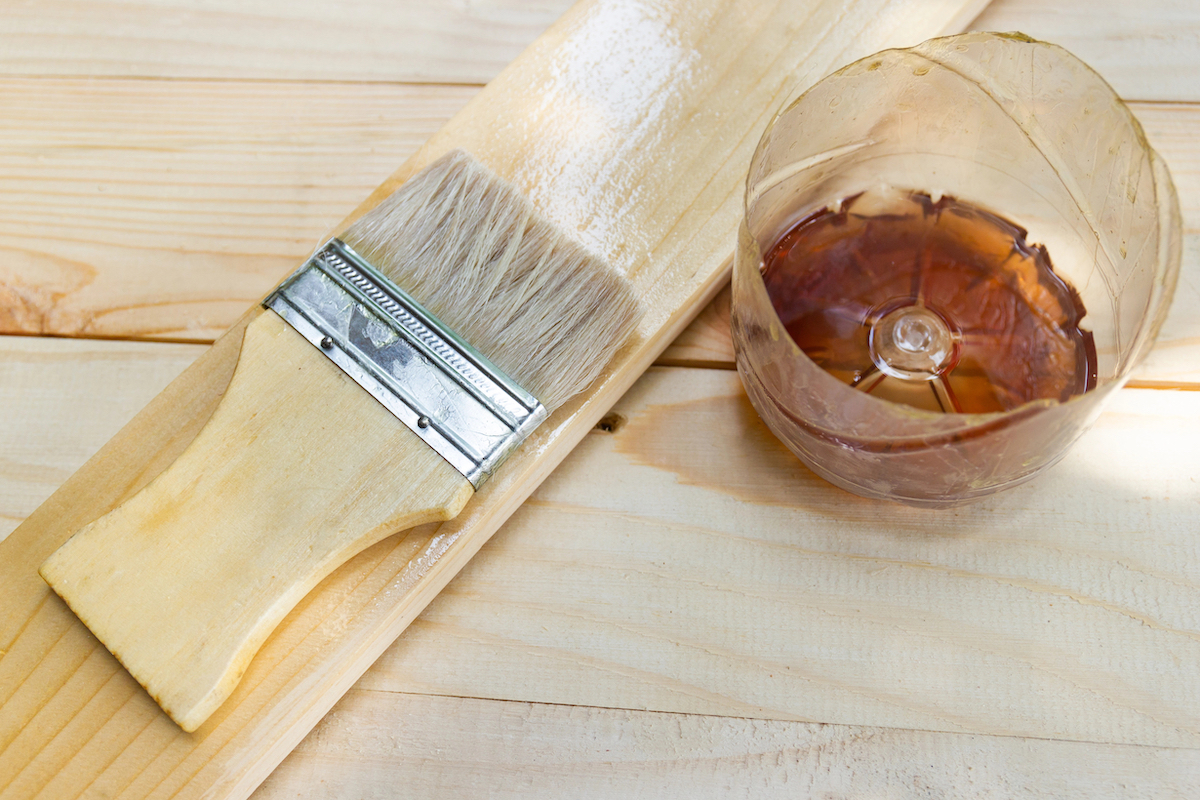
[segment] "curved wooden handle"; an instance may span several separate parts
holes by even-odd
[[[253,655],[277,624],[319,580],[357,553],[395,531],[455,516],[474,492],[469,482],[273,312],[264,312],[247,328],[237,369],[223,399],[204,429],[172,465],[128,501],[80,530],[41,566],[41,575],[184,731],[197,728],[233,690]]]

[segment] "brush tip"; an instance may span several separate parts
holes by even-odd
[[[430,164],[351,226],[340,238],[551,410],[590,385],[639,321],[642,310],[628,282],[601,258],[593,254],[542,215],[521,193],[463,150],[453,150]]]

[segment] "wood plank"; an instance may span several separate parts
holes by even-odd
[[[1026,486],[962,508],[936,512],[862,500],[834,488],[809,472],[764,429],[732,372],[655,368],[612,409],[623,421],[612,434],[592,433],[364,678],[360,688],[626,708],[1188,747],[1200,746],[1200,487],[1200,393],[1124,390],[1060,465]]]
[[[478,92],[475,88],[276,83],[90,81],[9,79],[0,83],[0,235],[0,332],[111,337],[153,337],[210,342],[289,272],[356,204]]]
[[[260,0],[197,4],[186,0],[139,0],[135,2],[55,0],[48,3],[12,5],[0,21],[0,74],[112,77],[170,77],[348,81],[485,83],[571,5],[568,0],[493,0],[487,3],[370,0],[349,5],[317,0],[281,4]],[[1200,12],[1190,0],[1159,0],[1153,14],[1121,0],[1079,0],[1050,4],[1034,0],[998,0],[971,25],[976,30],[1019,30],[1068,47],[1107,76],[1124,96],[1146,100],[1200,100],[1200,88],[1192,78],[1200,68],[1195,44],[1200,31]]]
[[[1033,37],[1061,45],[1088,63],[1107,78],[1121,96],[1137,100],[1160,101],[1200,101],[1200,83],[1194,79],[1200,72],[1200,5],[1190,0],[1156,0],[1151,8],[1122,0],[1076,0],[1048,3],[1043,0],[999,0],[987,8],[971,25],[972,30],[1021,31]]]
[[[51,339],[31,337],[0,337],[0,542],[6,536],[175,377],[207,348],[201,345],[124,343],[82,339]]]
[[[137,494],[74,535],[39,567],[41,576],[183,730],[192,732],[222,705],[263,642],[289,610],[339,564],[397,531],[454,518],[475,492],[469,480],[276,314],[261,314],[246,328],[237,369],[217,411],[180,457]]]
[[[1200,497],[1193,480],[1200,463],[1200,393],[1125,390],[1060,466],[1028,486],[959,510],[928,512],[854,498],[818,480],[777,444],[750,410],[735,376],[729,372],[657,368],[646,375],[608,416],[613,433],[594,431],[359,682],[360,689],[778,719],[802,719],[1000,734],[1194,746],[1200,741],[1200,550],[1194,540]],[[74,466],[56,458],[77,440],[94,441],[110,420],[88,420],[94,397],[111,392],[110,406],[132,415],[138,401],[198,348],[157,344],[0,338],[4,376],[39,370],[41,385],[7,397],[0,418],[13,418],[33,398],[45,404],[37,433],[46,446],[0,480],[0,496],[38,500],[22,475]],[[107,664],[107,692],[150,718],[154,708],[115,665]],[[86,656],[99,675],[108,658],[100,651]]]
[[[739,797],[815,800],[822,798],[1005,798],[1009,800],[1185,799],[1200,795],[1200,755],[1199,751],[932,733],[831,725],[393,694],[352,690],[252,796],[257,800],[389,797],[402,787],[405,798],[618,798],[641,797],[705,799]]]
[[[466,3],[450,0],[361,0],[352,4],[325,0],[294,0],[285,4],[266,0],[222,0],[200,3],[183,0],[102,0],[95,2],[54,0],[36,4],[10,4],[0,22],[0,75],[213,78],[384,82],[487,83],[570,6],[572,0],[494,0]]]
[[[333,574],[288,617],[254,660],[231,700],[194,735],[181,734],[164,716],[147,716],[149,699],[135,691],[125,703],[89,705],[104,686],[128,687],[128,677],[103,659],[78,622],[31,577],[37,566],[73,530],[110,509],[165,466],[193,436],[229,379],[243,325],[235,326],[0,545],[0,602],[17,611],[0,620],[0,692],[1,775],[12,775],[10,794],[24,797],[45,788],[45,776],[69,774],[65,785],[84,788],[97,780],[129,796],[247,796],[563,458],[720,287],[728,240],[737,224],[738,178],[768,117],[797,87],[856,57],[889,44],[908,43],[965,24],[982,6],[978,0],[872,0],[790,3],[768,8],[752,2],[687,2],[686,9],[661,5],[650,15],[639,6],[596,1],[579,4],[481,93],[367,201],[367,207],[447,149],[461,145],[515,184],[548,216],[629,276],[648,309],[635,338],[587,393],[561,409],[531,437],[455,521],[389,538]]]
[[[1172,306],[1154,349],[1134,373],[1133,380],[1145,385],[1188,386],[1200,383],[1200,274],[1200,135],[1200,105],[1135,103],[1132,108],[1144,127],[1151,143],[1169,164],[1179,196],[1184,220],[1185,234],[1181,274]],[[714,300],[661,356],[661,364],[733,368],[734,354],[729,332],[729,291],[724,289]]]
[[[0,124],[0,332],[210,341],[285,275],[372,186],[475,94],[470,87],[305,86],[265,83],[0,81],[0,103],[13,110]],[[1200,105],[1134,105],[1151,140],[1171,165],[1189,232],[1176,303],[1153,354],[1138,374],[1140,381],[1200,382],[1200,318],[1191,311],[1200,305],[1200,136]],[[696,325],[719,324],[714,331],[689,332],[663,363],[733,364],[722,311],[700,317]],[[296,108],[311,104],[327,111],[305,113],[298,125]],[[690,352],[697,336],[702,349]]]

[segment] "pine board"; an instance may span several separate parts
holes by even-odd
[[[411,800],[453,797],[494,799],[675,797],[702,800],[737,797],[767,800],[827,800],[831,798],[966,798],[990,800],[1181,800],[1200,795],[1200,751],[1046,741],[589,708],[351,691],[254,795],[255,800],[385,798],[402,791]]]
[[[223,0],[201,3],[185,0],[52,0],[35,4],[8,4],[0,21],[0,74],[116,77],[262,79],[316,81],[483,83],[491,79],[571,5],[570,0],[489,0],[480,3],[449,0],[362,0],[350,4],[324,0]]]
[[[184,0],[138,0],[134,2],[56,0],[34,4],[10,4],[0,22],[0,75],[208,78],[392,82],[485,83],[571,5],[567,0],[494,0],[484,3],[373,0],[348,4],[319,0],[279,3],[268,0],[228,0],[200,5]],[[1111,78],[1121,95],[1140,100],[1200,101],[1200,88],[1195,80],[1200,8],[1189,0],[1158,0],[1151,15],[1138,5],[1119,0],[1046,4],[1041,0],[1003,0],[980,16],[970,27],[980,30],[1018,30],[1068,47]]]
[[[0,79],[0,104],[12,110],[0,125],[0,332],[211,342],[282,278],[372,188],[478,92],[474,87],[390,86],[251,82],[64,80]],[[1173,171],[1189,233],[1177,299],[1155,353],[1137,374],[1140,380],[1175,384],[1200,380],[1200,223],[1200,105],[1137,103],[1134,109]],[[721,354],[689,353],[690,336],[666,354],[671,363],[733,363],[728,343]]]
[[[157,338],[211,342],[279,281],[376,186],[477,93],[477,87],[249,82],[64,80],[6,78],[0,84],[0,246],[0,332],[124,338]]]
[[[820,481],[782,449],[751,412],[736,377],[727,370],[656,368],[647,373],[608,415],[612,433],[594,430],[359,682],[361,708],[398,692],[693,714],[823,722],[1177,747],[1200,747],[1200,548],[1194,538],[1200,511],[1200,393],[1126,389],[1061,465],[1036,482],[979,504],[948,512],[928,512],[859,500]],[[128,414],[199,349],[193,346],[15,338],[0,339],[0,378],[40,373],[41,384],[5,396],[4,418],[36,401],[45,449],[0,472],[0,496],[38,502],[24,474],[74,467],[83,456],[51,455],[105,436],[112,420],[90,421],[91,398],[106,394],[113,419]],[[136,703],[141,695],[116,669],[111,679]]]
[[[991,5],[970,26],[977,30],[1019,30],[1031,36],[1062,45],[1090,64],[1109,80],[1121,96],[1134,100],[1200,102],[1200,86],[1196,62],[1200,52],[1200,5],[1192,0],[1156,0],[1149,4],[1132,3],[1127,0],[1092,0],[1088,2],[1046,2],[1042,0],[1002,0]]]
[[[207,348],[200,345],[161,344],[151,345],[94,340],[27,337],[0,337],[0,518],[0,542],[176,376]]]
[[[629,274],[650,308],[637,337],[587,396],[561,410],[478,496],[465,515],[438,528],[416,529],[372,548],[330,577],[285,621],[261,651],[231,701],[194,736],[181,734],[35,577],[34,568],[72,528],[101,513],[148,480],[195,435],[227,382],[242,326],[238,323],[0,545],[0,599],[9,613],[1,620],[0,775],[12,776],[2,791],[14,797],[90,793],[136,797],[245,796],[259,783],[567,453],[718,288],[737,214],[737,185],[766,116],[797,86],[882,45],[911,43],[966,23],[982,3],[863,0],[854,4],[794,3],[768,9],[753,3],[688,3],[686,14],[604,2],[577,5],[410,160],[381,193],[451,146],[465,146],[518,186],[553,219]]]
[[[748,404],[735,373],[655,368],[612,411],[626,419],[612,434],[593,432],[365,677],[360,688],[709,714],[1189,747],[1200,747],[1200,545],[1195,536],[1200,515],[1200,393],[1127,389],[1058,467],[1026,486],[955,511],[929,512],[858,500],[814,477],[771,437]]]

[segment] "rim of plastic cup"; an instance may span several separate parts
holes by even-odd
[[[1122,387],[1145,355],[1161,327],[1177,283],[1182,253],[1177,247],[1163,276],[1163,293],[1159,303],[1162,313],[1147,313],[1139,323],[1138,333],[1128,358],[1117,375],[1087,391],[1064,400],[1036,399],[1006,411],[981,413],[949,413],[928,411],[865,395],[827,373],[796,345],[771,304],[767,310],[774,325],[790,340],[801,358],[829,377],[838,388],[869,401],[888,404],[895,412],[898,420],[908,417],[913,421],[939,422],[938,429],[925,434],[872,432],[868,438],[847,434],[803,420],[777,401],[772,404],[792,422],[811,435],[828,442],[849,445],[867,452],[892,452],[923,449],[976,438],[1013,425],[1051,409],[1097,403],[1113,391]],[[769,121],[750,161],[758,162],[776,124],[820,86],[888,53],[916,55],[939,67],[957,71],[922,52],[936,45],[957,41],[999,39],[1046,48],[1084,68],[1120,110],[1151,165],[1160,226],[1182,225],[1177,194],[1165,162],[1149,143],[1140,122],[1114,89],[1095,69],[1060,45],[1035,39],[1021,32],[972,32],[931,38],[911,47],[886,49],[858,59],[823,77],[785,105]],[[743,224],[747,224],[756,184],[752,186],[748,174],[743,199]],[[754,236],[760,267],[752,278],[766,292],[761,269],[763,254]],[[1005,109],[1010,105],[979,83],[980,88]]]

